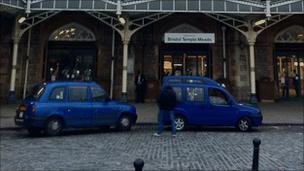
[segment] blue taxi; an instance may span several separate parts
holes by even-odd
[[[132,125],[136,124],[137,116],[135,107],[129,104],[110,100],[103,88],[94,82],[49,82],[51,83],[38,84],[34,87],[30,96],[29,96],[17,107],[15,119],[15,123],[18,125],[26,128],[30,134],[35,135],[45,132],[49,136],[59,135],[64,128],[83,128],[94,127],[115,126],[121,130],[130,130]]]
[[[168,85],[172,86],[177,96],[178,103],[175,109],[175,122],[176,130],[183,130],[188,125],[217,126],[230,126],[238,128],[241,131],[248,131],[254,126],[261,126],[263,117],[261,111],[257,106],[246,104],[238,103],[232,95],[221,85],[217,82],[206,77],[192,76],[168,76],[163,78],[163,87]],[[166,122],[169,122],[169,118],[166,118]]]

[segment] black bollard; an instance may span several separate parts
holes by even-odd
[[[261,143],[261,140],[257,138],[254,138],[253,143],[254,147],[253,156],[252,171],[258,171],[259,161],[259,147]]]
[[[142,171],[144,165],[144,161],[141,159],[136,159],[133,164],[135,168],[135,171]]]

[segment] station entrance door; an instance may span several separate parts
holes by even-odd
[[[210,55],[208,52],[208,46],[204,45],[174,44],[167,45],[166,44],[162,46],[161,51],[160,62],[161,60],[160,69],[161,77],[168,75],[185,75],[200,76],[211,77],[211,64]]]

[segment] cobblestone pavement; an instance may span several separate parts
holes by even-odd
[[[55,137],[39,137],[37,138],[29,137],[26,131],[22,130],[13,131],[11,130],[4,130],[0,131],[1,137],[0,149],[1,159],[1,171],[12,170],[112,170],[134,170],[133,161],[137,158],[142,158],[145,162],[144,170],[247,170],[251,169],[252,162],[253,148],[252,140],[256,137],[261,139],[259,168],[262,170],[304,170],[303,151],[303,126],[263,126],[251,132],[247,133],[238,132],[233,129],[213,128],[193,128],[183,132],[178,132],[177,137],[171,137],[170,132],[166,131],[161,137],[153,137],[152,135],[155,129],[155,125],[135,126],[131,132],[103,131],[95,129],[87,130],[72,130],[64,132],[63,136]]]

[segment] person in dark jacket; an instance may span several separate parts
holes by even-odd
[[[136,96],[136,102],[139,103],[139,102],[143,103],[145,102],[145,98],[146,84],[146,80],[144,75],[139,71],[138,72],[135,78],[135,82],[136,90],[135,88]]]
[[[176,95],[172,87],[170,86],[166,86],[161,90],[160,95],[157,100],[158,108],[159,106],[158,121],[158,129],[157,133],[154,134],[154,136],[160,136],[163,131],[164,125],[164,117],[167,115],[171,116],[170,117],[172,133],[172,136],[176,136],[176,130],[174,120],[174,109],[177,103]]]

